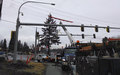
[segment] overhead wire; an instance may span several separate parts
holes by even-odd
[[[7,20],[2,19],[0,20],[6,22],[15,24],[17,23]]]
[[[50,9],[49,8],[45,9],[35,6],[33,6],[29,5],[30,8],[38,8],[45,11],[41,11],[44,12],[46,11],[47,13]],[[57,13],[55,11],[55,15],[56,14],[69,17],[71,18],[71,17],[63,14]],[[26,6],[28,6],[27,4]],[[72,18],[74,18],[73,16]],[[80,23],[79,21],[78,23]],[[53,11],[53,10],[52,9],[52,11]],[[38,12],[39,12],[39,11],[38,10]]]
[[[60,12],[65,13],[71,15],[72,14],[72,16],[81,17],[82,17],[92,20],[90,19],[94,20],[106,23],[109,21],[104,21],[100,20],[87,17],[79,15],[68,12],[67,12],[54,8],[55,10],[56,12],[56,10]],[[116,23],[111,23],[114,24],[118,24]],[[49,9],[49,8],[45,6],[45,7]]]
[[[76,14],[75,14],[65,11],[58,9],[54,8],[53,12],[55,9],[55,11],[62,12],[62,15],[64,13],[65,15],[65,12],[68,16],[68,14],[73,16],[80,17],[87,19],[90,19],[88,20],[86,21],[92,22],[90,21],[89,20],[93,19],[92,20],[100,22],[108,23],[109,22],[110,25],[110,23],[113,24],[119,25],[116,23],[114,23],[107,21],[96,19],[95,18],[91,18],[84,16]],[[35,6],[36,9],[36,7],[41,9],[40,7]],[[43,6],[46,7],[48,9],[51,7],[48,8],[47,6]],[[34,6],[29,6],[32,7],[34,8]],[[46,10],[45,8],[44,10]],[[16,0],[16,2],[17,2],[17,1]],[[42,10],[43,10],[44,9],[42,9]],[[57,14],[58,14],[58,13],[57,12]],[[79,19],[80,19],[80,18],[79,17]],[[79,22],[78,21],[78,23],[79,23]]]
[[[54,8],[55,9],[55,12],[56,10],[63,13],[66,13],[70,15],[73,14],[72,16],[77,16],[78,17],[79,16],[80,17],[80,16],[85,18],[90,19],[90,20],[93,19],[93,20],[97,20],[98,21],[97,19],[89,18],[89,17],[85,17],[85,16],[77,15],[72,13],[74,13],[67,12]],[[36,6],[29,6],[33,8],[36,8]],[[48,10],[50,7],[49,8],[45,6]],[[37,7],[37,8],[40,8],[41,9],[40,7]],[[44,12],[46,9],[44,9]],[[106,24],[107,22],[105,22]],[[91,22],[89,21],[89,22]],[[42,9],[43,10],[43,9]],[[57,13],[58,14],[58,13]],[[79,18],[80,19],[80,18]],[[87,20],[88,21],[88,20]],[[100,21],[100,20],[99,21]],[[103,21],[102,21],[103,22]],[[78,22],[79,23],[79,22]],[[113,23],[112,24],[113,24]]]

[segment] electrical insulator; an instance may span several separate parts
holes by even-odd
[[[93,38],[96,38],[96,36],[97,35],[93,34]]]
[[[84,34],[82,34],[82,39],[84,39]]]
[[[95,32],[98,32],[98,26],[96,24],[95,28]]]
[[[82,24],[81,27],[81,31],[84,32],[84,24]]]
[[[108,26],[107,25],[106,30],[109,34],[110,30],[110,27]]]

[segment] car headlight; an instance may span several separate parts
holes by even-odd
[[[65,61],[65,59],[62,59],[62,61]]]
[[[68,65],[68,63],[67,62],[63,62],[64,65]]]

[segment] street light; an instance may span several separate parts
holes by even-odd
[[[47,3],[43,2],[31,1],[27,1],[23,3],[22,3],[18,10],[18,12],[16,24],[16,28],[15,39],[14,50],[14,54],[13,61],[16,62],[17,50],[18,38],[18,34],[20,25],[20,21],[19,18],[21,11],[20,13],[20,8],[21,10],[22,6],[28,3],[38,3],[45,4],[56,5],[53,3]]]

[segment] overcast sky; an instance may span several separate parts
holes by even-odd
[[[55,6],[32,3],[26,4],[22,7],[21,11],[24,15],[19,17],[21,22],[34,23],[44,23],[50,12],[53,16],[67,20],[73,21],[73,23],[62,22],[64,23],[62,24],[70,24],[74,25],[75,24],[80,25],[82,24],[95,26],[96,25],[101,26],[120,27],[120,0],[32,0],[35,1],[46,2],[50,3],[54,3],[56,4]],[[6,38],[9,42],[10,38],[11,32],[13,30],[15,30],[16,22],[17,15],[19,6],[24,2],[29,0],[3,0],[2,16],[2,20],[0,22],[1,27],[0,28],[0,39]],[[83,42],[90,42],[88,41],[97,42],[101,42],[102,38],[106,36],[109,37],[118,37],[120,32],[120,30],[113,30],[115,29],[110,30],[110,33],[107,33],[105,29],[99,29],[99,32],[97,33],[92,29],[85,28],[85,32],[81,32],[80,29],[81,28],[68,28],[68,31],[71,33],[76,34],[80,34],[84,33],[86,35],[92,35],[95,33],[97,38],[95,39],[94,40],[92,36],[86,37],[84,38],[86,39],[82,39],[81,36],[74,36],[75,41],[76,40],[79,40]],[[29,27],[21,26],[19,32],[19,38],[22,42],[26,41],[29,45],[34,44],[35,30],[36,27]],[[67,43],[68,44],[70,43],[68,38],[66,37],[61,37],[62,46],[63,45]],[[59,27],[57,28],[61,31],[58,33],[64,33],[63,29]],[[38,30],[41,34],[41,27],[38,27]],[[57,22],[58,23],[59,23],[58,19]],[[3,21],[6,20],[8,21]]]

